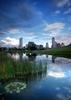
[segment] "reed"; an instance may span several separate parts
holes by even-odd
[[[14,60],[11,58],[7,56],[7,54],[2,52],[1,54],[0,52],[0,79],[4,79],[5,78],[6,79],[18,76],[19,76],[23,75],[21,76],[28,75],[32,75],[42,73],[47,71],[47,63],[44,63],[44,65],[41,61],[39,62],[26,60],[22,61],[18,61]]]

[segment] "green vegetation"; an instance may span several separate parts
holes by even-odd
[[[20,61],[21,60],[18,61],[14,60],[10,57],[8,57],[7,52],[3,51],[4,52],[0,52],[0,79],[4,79],[5,78],[6,79],[19,76],[30,75],[38,74],[44,72],[46,72],[47,66],[46,62],[44,65],[42,62],[37,62],[28,60]],[[50,48],[46,50],[47,49],[43,50],[34,50],[30,51],[32,50],[25,51],[26,53],[29,57],[33,55],[37,56],[35,55],[40,54],[48,54],[46,55],[50,54],[48,55],[61,56],[71,58],[71,46],[66,46],[68,47],[56,48]],[[31,55],[28,54],[32,53],[31,54]]]
[[[1,58],[0,63],[0,79],[5,79],[17,77],[22,76],[28,75],[32,75],[37,74],[35,75],[39,74],[44,73],[47,71],[47,64],[46,62],[43,68],[43,63],[41,62],[30,61],[26,60],[22,61],[16,61],[9,57],[8,57],[6,53],[0,52],[0,60]]]
[[[17,92],[15,93],[20,93],[22,90],[26,88],[26,83],[20,82],[11,82],[5,86],[5,88],[6,92],[10,93]]]
[[[0,52],[0,79],[11,77],[12,77],[12,76],[14,72],[13,68],[12,67],[12,59],[7,57],[7,54],[3,52]]]
[[[57,48],[50,48],[46,50],[37,50],[33,51],[34,53],[39,54],[45,54],[57,56],[61,56],[71,58],[71,46],[67,46],[69,47]]]
[[[0,51],[8,52],[13,53],[27,53],[27,54],[31,53],[34,54],[32,53],[39,54],[45,54],[57,56],[61,56],[71,58],[71,44],[67,46],[55,48],[47,48],[49,49],[43,48],[43,46],[42,45],[38,46],[33,42],[30,42],[28,43],[26,49],[25,47],[21,49],[19,48],[7,48],[9,49],[5,48],[0,48]]]

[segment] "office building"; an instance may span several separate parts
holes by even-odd
[[[19,48],[22,48],[23,46],[23,38],[20,38],[19,41]]]

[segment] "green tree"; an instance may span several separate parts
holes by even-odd
[[[36,44],[33,42],[28,42],[27,49],[30,50],[36,50],[37,48]]]

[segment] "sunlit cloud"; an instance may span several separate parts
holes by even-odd
[[[67,46],[70,42],[71,44],[71,35],[67,35],[63,36],[58,35],[57,37],[56,35],[56,41],[60,43],[62,42],[66,44]]]
[[[15,47],[19,47],[19,38],[15,38],[8,37],[4,38],[4,39],[0,41],[0,45],[3,46]],[[26,35],[22,37],[23,39],[23,47],[25,45],[30,41],[32,41],[38,43],[36,42],[37,36],[36,35],[32,35],[34,33],[30,33],[32,34],[30,35]],[[19,35],[19,37],[20,37],[20,36]],[[38,41],[38,40],[37,39],[37,41]]]
[[[9,29],[8,33],[13,34],[19,35],[18,34],[21,36],[23,35],[28,36],[32,36],[36,33],[34,32],[27,32],[23,30],[25,29],[13,28],[11,29]]]
[[[18,47],[19,43],[18,39],[9,37],[7,37],[3,40],[1,40],[1,44],[2,42],[4,46],[14,46]]]
[[[44,29],[44,33],[45,31],[50,37],[55,36],[57,36],[59,33],[60,35],[60,33],[64,28],[65,24],[64,26],[64,23],[58,22],[54,22],[56,23],[47,24]]]
[[[55,23],[47,24],[45,28],[44,27],[44,31],[55,31],[53,30],[57,31],[55,30],[60,30],[64,29],[64,23],[56,22]]]
[[[65,77],[65,76],[64,72],[58,72],[50,71],[48,74],[49,76],[57,78],[61,78]]]
[[[20,33],[20,30],[16,28],[13,28],[8,31],[8,32],[12,34],[16,34]]]

